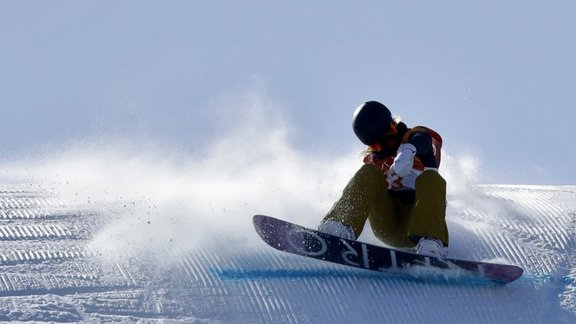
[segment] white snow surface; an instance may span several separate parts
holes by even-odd
[[[308,156],[289,145],[286,129],[281,123],[258,119],[259,113],[232,119],[237,126],[224,132],[201,153],[189,154],[124,142],[103,145],[85,143],[45,156],[38,156],[0,165],[0,277],[0,320],[46,322],[138,322],[241,323],[576,323],[576,186],[479,185],[482,175],[474,158],[444,154],[440,171],[448,182],[447,220],[451,236],[449,257],[512,263],[525,268],[524,276],[506,286],[493,286],[464,277],[453,277],[422,272],[406,277],[347,267],[276,251],[260,240],[252,225],[253,214],[264,214],[315,228],[361,163],[357,152],[337,158],[320,150]],[[379,245],[367,227],[359,240]]]
[[[249,206],[242,206],[243,215],[234,222],[238,226],[217,231],[210,227],[203,228],[210,236],[194,237],[197,233],[177,215],[167,222],[159,220],[155,210],[162,209],[151,200],[74,204],[48,192],[10,184],[0,190],[0,320],[71,322],[168,322],[173,321],[195,323],[383,323],[387,322],[502,323],[573,323],[576,319],[576,257],[574,240],[576,211],[576,186],[473,186],[464,194],[450,195],[448,209],[451,244],[450,256],[478,260],[498,260],[519,265],[527,271],[522,278],[505,286],[494,286],[461,279],[428,277],[425,273],[410,279],[346,267],[283,253],[266,246],[250,228],[253,209]],[[228,220],[226,214],[235,212],[220,209],[213,204],[212,220]],[[294,222],[302,219],[294,215],[274,215]],[[373,240],[368,230],[360,239]],[[310,225],[319,219],[308,215]]]

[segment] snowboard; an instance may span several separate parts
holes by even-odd
[[[487,280],[494,283],[507,284],[521,277],[523,273],[523,268],[514,265],[454,259],[419,255],[414,253],[342,238],[321,232],[268,216],[260,215],[254,215],[253,222],[256,230],[260,237],[270,246],[281,251],[353,267],[382,272],[404,272],[419,269],[451,270]]]

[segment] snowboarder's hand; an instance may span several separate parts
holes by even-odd
[[[414,159],[417,151],[415,146],[409,143],[405,143],[400,145],[398,149],[396,157],[392,165],[388,171],[389,176],[395,174],[401,177],[407,176],[411,171],[413,167]]]

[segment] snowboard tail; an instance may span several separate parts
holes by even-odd
[[[253,222],[256,230],[260,237],[269,245],[278,250],[290,253],[349,266],[382,272],[391,271],[400,271],[415,267],[429,267],[439,269],[462,270],[475,276],[483,278],[499,283],[505,284],[515,280],[522,276],[523,269],[514,265],[431,257],[362,242],[349,240],[304,227],[268,216],[260,215],[254,215]]]

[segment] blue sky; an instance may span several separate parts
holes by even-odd
[[[322,158],[339,157],[360,145],[350,128],[352,110],[362,101],[376,99],[384,103],[410,125],[425,124],[442,133],[449,155],[469,154],[478,158],[486,183],[547,184],[576,184],[576,174],[570,166],[576,157],[572,142],[576,99],[576,51],[574,5],[571,1],[432,1],[55,1],[0,1],[0,117],[2,121],[0,161],[10,161],[60,149],[82,138],[103,142],[112,137],[153,141],[191,151],[219,136],[221,114],[234,102],[222,99],[256,93],[271,103],[268,114],[282,116],[290,126],[292,146],[312,157],[322,147]]]

